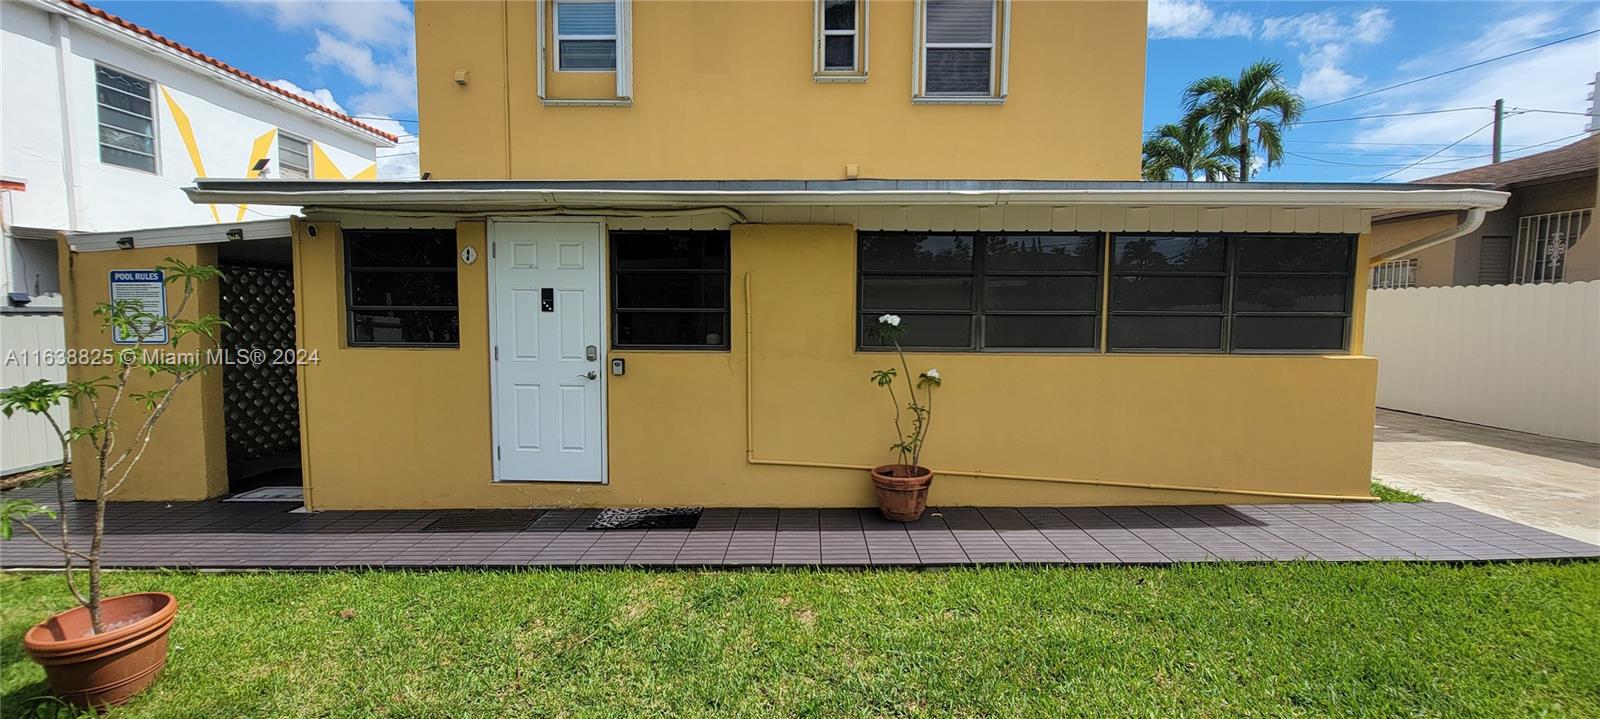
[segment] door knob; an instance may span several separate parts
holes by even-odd
[[[590,371],[586,373],[580,374],[579,373],[578,377],[590,380],[594,380],[598,378],[598,373],[595,371]]]

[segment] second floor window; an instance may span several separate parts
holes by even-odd
[[[858,68],[858,0],[821,0],[821,55],[823,72],[855,72]]]
[[[280,132],[278,138],[278,177],[285,179],[306,179],[310,177],[310,150],[309,141]]]
[[[994,94],[997,3],[993,0],[926,0],[922,47],[923,93],[928,96],[986,97]]]
[[[153,94],[154,83],[101,65],[96,65],[96,85],[99,143],[101,160],[106,163],[153,173],[157,171]]]
[[[557,71],[615,71],[617,67],[617,26],[616,3],[610,0],[595,1],[559,0],[555,4],[555,10]]]

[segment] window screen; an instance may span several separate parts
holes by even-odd
[[[616,6],[614,2],[577,2],[568,1],[555,3],[555,16],[558,71],[616,71]]]
[[[345,256],[348,341],[351,346],[422,346],[453,347],[459,345],[458,292],[456,262],[456,238],[453,230],[345,230]]]
[[[926,95],[966,96],[987,96],[992,94],[996,3],[992,0],[927,0],[923,45],[924,91]]]
[[[1098,234],[979,233],[975,234],[863,233],[858,236],[859,262],[858,345],[864,349],[883,346],[867,331],[882,313],[902,315],[905,332],[901,345],[912,348],[964,350],[1093,350],[1098,346],[1101,254]]]
[[[1341,350],[1346,346],[1353,281],[1353,239],[1345,236],[1194,235],[1116,235],[1113,240],[1108,337],[1110,350],[1136,351],[1288,352]]]
[[[727,349],[729,345],[729,233],[725,231],[663,232],[611,232],[613,346],[620,348]]]
[[[96,64],[96,83],[99,147],[102,162],[152,173],[157,172],[153,93],[153,84],[148,81]]]
[[[294,136],[285,134],[280,131],[278,137],[278,174],[280,178],[291,179],[304,179],[310,177],[310,149],[309,142]]]

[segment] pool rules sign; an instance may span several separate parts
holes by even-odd
[[[136,303],[140,311],[151,315],[163,317],[167,314],[164,277],[162,271],[153,269],[110,270],[110,301],[114,303],[128,301]],[[147,344],[165,344],[168,340],[167,328],[150,323],[146,326],[152,330],[142,340]],[[141,339],[118,326],[113,332],[113,342],[117,344],[137,344]]]

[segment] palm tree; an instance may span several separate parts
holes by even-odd
[[[1282,78],[1282,64],[1274,61],[1260,60],[1244,68],[1236,80],[1221,76],[1212,76],[1195,81],[1184,92],[1185,124],[1209,120],[1219,144],[1238,143],[1234,146],[1238,159],[1238,169],[1242,180],[1249,181],[1250,153],[1252,142],[1264,152],[1267,168],[1279,164],[1284,153],[1282,133],[1299,120],[1304,110],[1304,101],[1286,85]]]
[[[1199,174],[1208,182],[1219,179],[1231,181],[1237,176],[1233,147],[1216,141],[1212,129],[1203,121],[1181,124],[1168,123],[1156,128],[1144,142],[1142,149],[1143,156],[1142,175],[1145,180],[1163,181],[1170,180],[1173,170],[1182,171],[1185,181],[1194,181]]]

